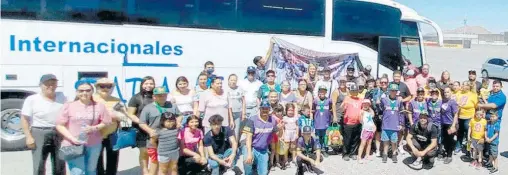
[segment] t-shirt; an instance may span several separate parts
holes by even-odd
[[[288,132],[292,132],[294,131],[295,133],[298,127],[298,118],[296,117],[292,117],[284,116],[282,120],[282,121],[284,125],[284,131]]]
[[[501,122],[503,114],[503,110],[506,104],[506,95],[501,91],[498,92],[492,92],[487,100],[488,103],[492,103],[496,104],[497,107],[498,108],[489,110],[488,109],[486,118],[490,118],[490,115],[495,112],[497,112],[499,122],[500,120]]]
[[[94,94],[93,98],[96,102],[103,103],[106,107],[106,108],[110,113],[112,116],[112,118],[114,114],[119,114],[113,109],[114,107],[114,106],[120,102],[120,99],[116,97],[110,96],[109,96],[105,99],[100,96],[101,95],[95,94]],[[111,124],[109,125],[108,125],[101,130],[101,133],[111,133],[115,131],[117,128],[117,124],[118,122],[112,120]],[[107,138],[109,136],[104,134],[103,134],[103,138]]]
[[[363,89],[362,91],[358,93],[358,97],[364,99],[367,93],[367,89]]]
[[[297,91],[294,92],[297,100],[296,104],[298,107],[298,109],[303,109],[304,104],[305,105],[308,105],[312,103],[313,98],[312,94],[308,91],[305,92],[305,95],[301,96],[301,94]],[[312,106],[308,106],[310,107]]]
[[[442,122],[444,124],[451,124],[453,123],[455,112],[456,114],[459,110],[457,102],[456,103],[455,99],[450,99],[445,102],[442,102],[441,107],[441,112],[440,110]]]
[[[195,88],[195,93],[193,99],[196,103],[196,100],[198,103],[201,96],[203,93],[208,91],[208,89],[202,89],[198,84]]]
[[[374,117],[371,113],[366,111],[362,111],[363,115],[362,116],[362,130],[371,131],[375,131],[375,124],[373,120],[373,116]]]
[[[107,125],[111,123],[111,119],[109,111],[106,108],[104,104],[100,103],[96,103],[88,105],[83,104],[80,100],[64,104],[62,109],[55,124],[66,126],[71,135],[78,139],[80,134],[84,133],[84,126],[94,126],[103,123]],[[90,146],[100,144],[102,141],[102,137],[99,131],[92,131],[87,134],[86,146]],[[70,146],[71,144],[66,138],[62,143],[63,146]]]
[[[282,92],[279,97],[281,98],[279,98],[279,102],[284,108],[286,104],[291,103],[297,103],[297,99],[295,94],[294,92],[290,92],[287,94],[285,94]]]
[[[441,125],[442,120],[441,117],[441,113],[440,113],[442,101],[440,100],[439,99],[434,102],[430,99],[428,100],[427,101],[428,113],[431,118],[431,120],[434,124],[438,126]]]
[[[331,113],[332,107],[332,101],[327,98],[326,98],[323,100],[318,99],[314,100],[313,107],[312,109],[315,111],[314,115],[315,129],[327,129],[329,125],[330,121],[330,119],[332,116],[332,111]]]
[[[470,130],[471,128],[471,137],[474,139],[479,139],[477,140],[484,139],[485,135],[486,128],[487,124],[487,120],[483,119],[484,118],[479,119],[475,117],[476,118],[471,119],[469,125]]]
[[[305,141],[303,137],[299,137],[297,143],[297,149],[299,149],[304,155],[308,155],[316,151],[321,149],[321,146],[318,139],[311,136],[307,143]]]
[[[157,148],[159,156],[160,155],[169,155],[174,152],[179,150],[179,143],[177,139],[179,133],[179,129],[166,129],[165,128],[157,130],[158,140],[158,144]]]
[[[397,92],[397,96],[401,96],[402,98],[406,98],[411,95],[412,95],[408,87],[405,83],[401,82],[397,83],[395,82],[391,82],[391,84],[394,83],[392,84],[397,84],[399,87],[399,91]]]
[[[493,137],[495,133],[498,133],[498,135],[491,143],[491,144],[498,145],[499,143],[500,126],[500,122],[499,120],[494,123],[490,122],[488,122],[487,127],[487,136],[489,139]]]
[[[218,135],[214,135],[212,130],[208,131],[205,135],[204,140],[204,146],[207,147],[211,146],[215,154],[224,154],[227,149],[231,148],[230,140],[228,139],[235,133],[228,127],[221,127],[221,131]]]
[[[55,127],[55,123],[63,104],[67,102],[67,98],[65,97],[63,93],[57,92],[55,96],[54,102],[47,99],[40,93],[31,95],[26,98],[24,102],[22,107],[21,114],[27,117],[30,122],[32,127]]]
[[[459,93],[457,97],[457,101],[458,103],[460,108],[459,113],[459,118],[462,119],[472,119],[475,114],[475,109],[478,103],[478,98],[477,93],[471,92],[468,92],[464,93]]]
[[[303,131],[303,127],[305,126],[309,126],[314,129],[314,120],[307,116],[301,115],[298,119],[298,126],[300,129],[300,131]]]
[[[257,98],[259,90],[262,84],[259,80],[256,80],[252,82],[247,79],[245,79],[239,82],[239,87],[244,91],[246,106],[246,108],[253,108],[257,106]]]
[[[382,124],[382,129],[385,130],[399,131],[399,126],[403,125],[404,121],[403,115],[399,114],[403,109],[403,103],[399,100],[397,99],[393,100],[388,97],[381,99],[379,108],[383,111]]]
[[[430,76],[430,74],[425,75],[421,74],[420,74],[416,76],[416,79],[418,87],[425,87],[428,81],[428,79]]]
[[[171,100],[178,108],[181,112],[186,113],[193,112],[194,110],[194,102],[195,95],[192,91],[190,92],[186,95],[181,94],[180,92],[174,91],[171,94]]]
[[[237,87],[235,89],[228,87],[226,90],[231,108],[232,108],[232,112],[242,112],[243,108],[243,97],[245,93],[241,88]]]
[[[343,103],[344,107],[344,123],[347,125],[355,125],[360,123],[359,119],[360,119],[362,103],[363,99],[361,98],[357,98],[347,97],[344,101]]]
[[[412,100],[409,104],[409,109],[412,110],[412,115],[413,123],[417,123],[419,119],[419,115],[422,113],[428,113],[428,109],[427,102],[424,100],[420,102],[415,99],[416,100]]]
[[[244,128],[243,131],[244,132],[252,133],[252,147],[257,150],[260,151],[266,151],[271,143],[272,141],[272,135],[278,131],[277,124],[275,120],[271,117],[268,117],[268,120],[264,120],[259,116],[255,117],[252,117],[248,119]]]
[[[331,98],[332,91],[336,88],[336,81],[334,81],[330,79],[331,80],[325,81],[326,80],[321,80],[317,81],[315,86],[313,90],[314,98],[318,98],[318,95],[319,87],[323,86],[326,87],[327,91],[325,96],[328,98]]]
[[[182,130],[180,130],[177,139],[184,143],[185,147],[186,148],[195,152],[197,151],[197,148],[199,143],[203,138],[203,131],[199,129],[196,129],[192,131],[189,127],[186,127]],[[183,150],[182,148],[182,152],[183,154]]]
[[[416,94],[417,93],[418,83],[417,85],[417,80],[414,78],[407,78],[409,79],[405,79],[404,83],[406,84],[408,88],[410,93],[412,94]]]
[[[148,93],[142,94],[141,92],[136,94],[130,99],[130,100],[128,103],[128,107],[132,107],[136,108],[136,112],[135,115],[139,117],[140,114],[142,110],[146,105],[151,103],[153,102],[152,93]]]
[[[488,99],[488,98],[490,94],[490,90],[487,88],[481,88],[480,91],[481,98],[483,98]]]
[[[212,116],[217,114],[223,117],[224,121],[223,119],[222,125],[225,126],[229,126],[229,108],[231,107],[229,103],[227,93],[225,92],[221,94],[223,95],[216,95],[211,91],[206,91],[201,95],[199,103],[199,111],[204,112],[204,116],[202,124],[203,126],[208,127],[210,126],[209,119]]]
[[[429,146],[431,144],[431,140],[433,139],[437,139],[438,135],[438,130],[436,126],[434,125],[430,125],[430,131],[428,130],[429,126],[425,127],[420,127],[422,126],[418,123],[417,123],[412,126],[411,127],[409,132],[413,137],[419,144],[422,148],[422,150]]]
[[[271,86],[267,84],[263,84],[259,89],[258,94],[258,98],[262,100],[265,99],[267,99],[269,94],[272,90],[278,93],[279,95],[282,90],[281,85],[276,83],[272,86]]]
[[[166,103],[159,107],[156,101],[146,105],[143,109],[140,115],[140,124],[147,124],[150,128],[155,129],[159,129],[161,124],[160,125],[161,116],[163,112],[169,112],[173,113],[177,115],[181,115],[181,114],[178,108],[170,102],[168,100]],[[147,142],[147,148],[153,148],[153,145],[149,142]],[[148,141],[151,138],[147,138]]]

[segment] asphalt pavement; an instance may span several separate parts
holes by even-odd
[[[399,156],[399,163],[382,163],[380,158],[375,158],[371,161],[364,164],[360,164],[355,161],[343,161],[341,157],[337,155],[332,155],[324,160],[321,167],[323,174],[346,175],[356,174],[373,175],[382,175],[386,174],[397,175],[415,174],[416,175],[428,175],[426,174],[439,175],[444,174],[448,175],[455,174],[459,175],[476,174],[488,174],[488,171],[484,169],[477,170],[469,166],[469,163],[462,162],[459,157],[461,154],[453,156],[453,163],[445,165],[441,162],[436,162],[435,166],[429,170],[412,170],[403,163],[403,160],[409,156],[407,154]],[[489,46],[473,45],[473,49],[461,49],[426,47],[427,62],[431,65],[432,76],[439,77],[441,72],[445,70],[449,71],[453,80],[463,81],[467,79],[467,71],[474,68],[480,76],[481,64],[485,62],[486,58],[493,57],[499,57],[508,58],[508,46]],[[32,165],[31,154],[28,150],[21,152],[4,152],[0,153],[1,161],[0,174],[5,175],[28,175],[32,174]],[[138,149],[125,149],[120,152],[119,175],[140,175],[138,164]],[[500,170],[497,174],[508,174],[507,166],[508,168],[508,133],[505,127],[508,127],[508,120],[503,120],[501,129],[499,151],[502,155],[498,157]],[[286,170],[278,170],[270,172],[270,174],[279,175],[295,174],[296,170],[294,166]],[[505,81],[504,93],[508,93],[508,82]],[[50,164],[48,162],[47,167],[47,174],[51,174]],[[503,115],[508,117],[508,110],[505,109]]]

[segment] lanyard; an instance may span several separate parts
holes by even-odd
[[[390,98],[390,106],[392,111],[394,111],[397,105],[397,100],[391,100]]]
[[[165,112],[165,109],[162,107],[156,102],[154,102],[155,105],[158,110],[161,114]]]
[[[424,102],[417,102],[419,109],[420,113],[424,113],[423,112],[425,109]]]
[[[324,100],[320,101],[322,100],[318,101],[319,108],[320,112],[324,112],[324,108],[325,102],[327,100]]]
[[[431,110],[432,114],[435,114],[436,111],[435,110],[437,106],[438,103],[436,102],[438,101],[434,102],[431,101]]]

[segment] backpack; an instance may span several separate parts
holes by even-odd
[[[341,132],[340,131],[340,127],[338,123],[332,123],[330,127],[328,127],[327,132],[327,140],[325,140],[325,142],[328,146],[332,146],[336,147],[341,146],[343,145],[342,140]]]

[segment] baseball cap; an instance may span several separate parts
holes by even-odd
[[[55,80],[59,81],[58,80],[54,74],[46,74],[42,76],[41,76],[40,80],[40,84],[42,84],[47,81],[50,80]]]
[[[269,100],[263,100],[260,105],[260,108],[271,108],[271,106],[269,102],[267,101]]]
[[[347,67],[347,70],[351,70],[350,69],[354,70],[355,69],[353,64],[349,64]]]
[[[302,134],[311,134],[312,132],[312,128],[309,126],[304,126],[302,129]]]
[[[318,91],[322,90],[327,91],[327,87],[323,85],[322,85],[318,87]]]
[[[417,92],[425,92],[424,88],[422,87],[418,87],[417,90]]]
[[[388,89],[391,91],[398,91],[398,89],[399,89],[397,84],[391,83],[393,84],[390,84]]]
[[[102,84],[113,84],[115,83],[111,80],[107,78],[101,78],[97,80],[95,84],[97,85]]]
[[[468,73],[471,74],[476,75],[476,71],[474,70],[469,70]]]
[[[369,99],[365,99],[361,102],[364,103],[366,103],[371,104],[371,101]]]
[[[354,84],[350,86],[350,91],[358,91],[359,89],[357,85],[355,84]]]
[[[414,70],[410,69],[408,71],[407,69],[406,75],[410,76],[414,76],[415,72]]]
[[[419,118],[423,118],[428,119],[429,116],[428,113],[424,112],[422,113],[420,113]]]
[[[256,68],[253,66],[249,66],[247,69],[247,73],[255,73],[256,72]]]
[[[369,65],[368,64],[365,68],[366,71],[371,71],[372,69],[373,68]]]
[[[344,76],[340,76],[339,79],[339,81],[347,81],[347,78]]]
[[[168,92],[167,92],[165,87],[157,87],[153,89],[153,94],[156,95],[164,94],[168,94]]]
[[[440,91],[436,88],[431,88],[430,90],[431,94],[433,92],[438,92]]]

